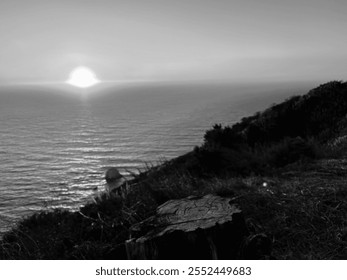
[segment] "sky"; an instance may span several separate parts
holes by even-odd
[[[162,81],[199,80],[254,81],[312,81],[347,80],[347,1],[342,0],[170,0],[19,0],[0,0],[0,83],[51,82],[65,81],[76,66],[87,66],[95,72],[100,81]]]

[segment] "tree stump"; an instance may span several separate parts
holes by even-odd
[[[129,259],[171,259],[175,260],[190,259],[237,259],[239,256],[239,251],[242,241],[248,233],[241,211],[236,205],[230,203],[231,199],[212,195],[207,195],[203,197],[195,197],[191,196],[180,200],[170,200],[158,207],[155,215],[138,224],[134,225],[131,229],[131,239],[127,241],[126,246],[127,254]]]

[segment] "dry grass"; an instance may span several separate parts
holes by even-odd
[[[129,230],[131,226],[152,215],[158,205],[170,199],[176,199],[192,195],[203,195],[210,193],[233,197],[235,203],[239,204],[244,213],[247,224],[252,234],[265,233],[273,240],[273,257],[277,259],[347,259],[347,192],[345,176],[345,160],[322,160],[312,164],[290,166],[273,177],[252,176],[241,178],[197,178],[189,173],[173,168],[155,169],[137,176],[133,182],[126,199],[106,194],[97,197],[94,202],[85,206],[78,212],[55,211],[38,213],[24,220],[14,229],[6,234],[0,244],[0,258],[5,259],[119,259],[126,258],[124,243],[129,237]]]

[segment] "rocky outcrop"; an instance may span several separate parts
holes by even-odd
[[[107,184],[107,188],[109,192],[118,193],[120,194],[122,185],[124,184],[126,180],[125,179],[120,173],[117,168],[113,167],[112,167],[108,169],[105,174],[105,179]]]

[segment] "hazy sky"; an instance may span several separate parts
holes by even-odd
[[[327,81],[333,79],[347,80],[347,0],[341,0],[123,0],[0,0],[0,82],[65,81],[73,67],[82,65],[92,68],[100,80],[145,80],[224,79],[232,81],[289,80],[316,80]]]

